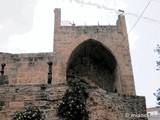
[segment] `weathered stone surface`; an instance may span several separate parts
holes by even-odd
[[[9,83],[8,78],[8,76],[6,75],[0,75],[0,85],[8,84]]]
[[[24,106],[24,102],[23,101],[21,102],[11,102],[9,103],[9,107],[13,109],[14,108],[23,108]]]
[[[5,75],[9,76],[8,77],[8,80],[10,85],[17,84],[40,84],[44,83],[45,84],[47,83],[48,71],[48,67],[47,62],[52,60],[53,58],[53,53],[43,53],[33,54],[35,53],[29,54],[12,54],[0,53],[0,62],[2,62],[2,61],[6,64],[5,71]]]
[[[139,96],[132,98],[134,97],[126,96],[122,96],[124,95],[119,96],[118,94],[114,93],[109,93],[107,94],[104,90],[100,89],[92,89],[90,92],[89,97],[87,100],[87,108],[90,114],[89,115],[90,120],[129,120],[133,119],[140,120],[145,120],[148,118],[131,118],[126,116],[125,114],[129,114],[130,115],[133,113],[142,114],[146,114],[146,110],[145,101],[144,97],[139,97]],[[139,104],[141,104],[140,108],[139,105]]]
[[[0,93],[1,102],[0,103],[0,116],[3,116],[0,118],[8,118],[3,120],[11,120],[11,118],[16,110],[17,111],[24,109],[24,107],[32,106],[36,106],[40,107],[42,111],[45,111],[47,119],[45,120],[54,120],[58,119],[56,116],[57,105],[59,100],[61,99],[65,92],[68,87],[65,85],[64,85],[59,84],[59,85],[54,86],[56,85],[46,86],[45,92],[44,90],[41,90],[41,85],[29,85],[25,86],[23,85],[9,86],[5,86],[1,87],[1,91],[4,91]],[[7,91],[7,92],[5,95],[4,93]],[[13,91],[10,91],[11,90]],[[15,91],[17,92],[14,92]]]
[[[0,115],[3,118],[11,118],[7,120],[10,120],[13,115],[15,111],[24,109],[24,107],[33,106],[38,106],[44,112],[46,116],[46,120],[57,120],[59,119],[57,115],[56,116],[58,105],[66,90],[67,90],[67,86],[61,85],[46,87],[46,91],[37,91],[40,87],[40,85],[31,85],[25,86],[21,85],[23,86],[17,86],[22,90],[16,93],[10,93],[9,91],[7,95],[6,93],[6,98],[2,97],[4,93],[0,93],[1,101],[2,101],[0,105],[1,108]],[[144,97],[134,96],[136,97],[130,96],[119,95],[116,93],[107,93],[106,91],[99,88],[91,88],[89,92],[89,96],[86,102],[86,107],[89,112],[89,120],[131,120],[131,118],[125,116],[126,113],[130,114],[134,113],[145,114],[146,112],[145,100]],[[3,91],[7,91],[9,89],[16,89],[15,85],[11,87],[7,86],[3,87]],[[23,98],[19,99],[5,99],[11,97],[19,98],[20,95]],[[138,120],[144,120],[147,118],[135,118]],[[30,100],[27,96],[30,95],[29,97],[31,98]],[[54,90],[54,94],[53,91],[50,93],[51,90]],[[37,96],[39,96],[39,99],[37,99]]]
[[[81,57],[90,57],[92,62],[92,66],[89,66],[87,70],[83,72],[88,74],[85,76],[79,76],[87,79],[84,80],[93,87],[90,91],[89,97],[87,100],[87,109],[89,113],[90,120],[144,120],[147,118],[135,118],[125,117],[125,114],[140,113],[146,113],[145,99],[142,97],[135,96],[135,89],[130,55],[129,48],[125,18],[123,15],[119,15],[116,25],[110,25],[106,26],[102,25],[94,26],[61,26],[61,10],[56,8],[55,13],[54,45],[54,52],[48,53],[15,54],[1,53],[0,51],[0,63],[6,63],[4,75],[3,77],[0,77],[0,98],[1,102],[0,107],[0,119],[7,120],[11,120],[15,111],[24,109],[24,107],[31,106],[39,106],[46,116],[46,120],[56,120],[60,119],[56,115],[56,111],[61,98],[62,98],[68,86],[66,86],[66,79],[70,70],[72,67],[76,68],[81,62],[84,66],[89,65],[81,61],[84,59],[75,59]],[[48,69],[48,62],[53,62],[52,68]],[[52,78],[51,84],[47,85],[49,77]],[[52,76],[48,76],[48,75],[49,69]],[[75,60],[80,60],[77,65]],[[95,74],[95,67],[98,72]],[[89,77],[88,71],[91,73]],[[103,49],[99,50],[100,46]],[[100,67],[98,64],[102,64]],[[105,91],[99,88],[107,90]],[[9,82],[9,84],[4,84]],[[104,60],[105,64],[103,64]],[[5,76],[8,77],[3,78]]]

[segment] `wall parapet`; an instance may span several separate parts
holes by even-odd
[[[53,76],[52,74],[53,81],[55,80],[54,76],[56,76],[55,69],[54,69],[57,64],[57,53],[49,52],[47,53],[30,53],[16,54],[0,53],[0,64],[5,63],[4,75],[8,76],[8,80],[10,85],[17,84],[38,84],[47,83],[48,77],[48,67],[49,67],[47,63],[50,62],[54,63],[53,64],[53,68],[54,72],[52,70]]]

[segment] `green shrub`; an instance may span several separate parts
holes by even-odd
[[[89,85],[82,80],[78,78],[69,78],[67,81],[68,84],[70,88],[67,90],[61,101],[58,109],[58,113],[56,114],[61,117],[66,119],[64,120],[88,120],[88,112],[85,107],[87,96],[88,98]]]
[[[24,111],[17,111],[14,116],[12,120],[44,120],[44,115],[43,114],[38,107],[27,107],[27,109],[26,107]]]

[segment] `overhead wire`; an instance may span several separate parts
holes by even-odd
[[[127,37],[131,32],[136,25],[139,21],[144,13],[148,7],[150,5],[151,1],[149,1],[145,8],[142,12],[138,19],[137,20],[132,27],[128,33],[129,34],[126,34],[124,38],[119,44],[114,51],[115,52],[120,46]]]
[[[160,21],[158,20],[153,19],[148,17],[143,17],[142,15],[141,19],[146,20],[144,21],[152,22],[160,24]],[[124,15],[127,15],[139,18],[140,16],[136,14],[132,13],[129,13],[125,12]]]
[[[85,0],[75,0],[75,2],[79,4],[92,6],[103,9],[111,11],[118,14],[119,12],[120,11],[113,8],[110,8],[106,6],[103,4],[104,5],[100,4],[94,3],[90,1],[88,2],[83,1]],[[158,20],[153,19],[148,17],[145,17],[141,16],[141,18],[145,20],[150,22],[154,22],[160,24],[160,21]],[[139,18],[140,16],[134,13],[126,12],[125,11],[124,15],[127,15]],[[158,1],[156,0],[151,0],[149,2],[157,1],[156,2]]]

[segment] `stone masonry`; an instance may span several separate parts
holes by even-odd
[[[24,109],[24,107],[31,106],[38,106],[45,113],[46,119],[47,120],[59,120],[58,116],[56,115],[57,111],[58,105],[67,88],[68,88],[66,84],[48,85],[40,84],[42,85],[13,85],[9,87],[3,86],[0,87],[0,120],[10,120],[13,116],[14,112],[19,111]],[[106,91],[99,88],[93,88],[88,92],[90,92],[89,97],[87,100],[87,109],[89,112],[89,120],[142,120],[146,120],[146,118],[133,118],[129,117],[129,116],[125,117],[125,114],[134,114],[136,113],[141,114],[145,114],[145,101],[144,97],[136,96],[128,96],[120,94],[112,93],[107,93]]]
[[[53,52],[47,53],[12,54],[0,52],[0,65],[5,64],[4,73],[0,75],[0,119],[5,120],[10,120],[16,110],[21,110],[30,105],[33,106],[39,106],[46,115],[46,120],[56,120],[60,119],[56,115],[57,105],[68,87],[66,83],[66,79],[73,74],[84,79],[93,87],[90,91],[87,101],[87,109],[89,112],[89,116],[90,120],[147,120],[147,118],[137,118],[125,117],[125,113],[132,114],[145,114],[146,112],[145,97],[136,96],[129,48],[125,19],[125,15],[118,15],[118,19],[115,25],[110,25],[106,26],[102,25],[92,26],[77,26],[74,24],[70,26],[61,26],[61,9],[57,8],[55,11],[54,47]]]

